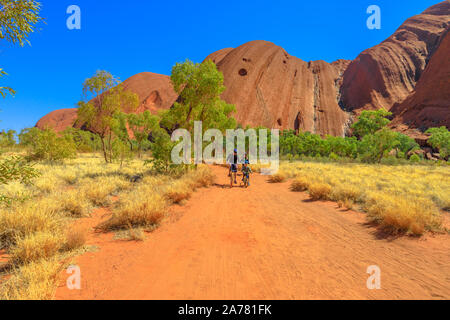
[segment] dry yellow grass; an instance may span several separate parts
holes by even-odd
[[[50,299],[56,283],[54,277],[59,271],[61,266],[58,262],[64,257],[78,251],[86,243],[86,232],[78,229],[68,229],[72,219],[87,216],[94,205],[100,206],[110,203],[110,196],[122,192],[127,192],[136,186],[129,182],[129,177],[135,175],[144,175],[147,170],[143,160],[131,161],[128,166],[121,169],[119,164],[105,165],[100,156],[88,155],[59,164],[46,164],[40,163],[35,166],[42,174],[29,186],[17,183],[0,186],[0,194],[16,199],[23,198],[24,202],[16,201],[10,206],[4,204],[0,206],[0,247],[9,253],[9,264],[13,269],[10,279],[0,284],[0,299]],[[148,193],[153,193],[152,189],[134,198],[137,203],[141,202],[141,208],[146,208],[147,220],[154,205],[148,197]],[[157,179],[163,185],[170,178],[162,177]],[[131,210],[131,202],[127,208]]]
[[[325,200],[329,199],[329,196],[331,192],[332,188],[330,185],[322,183],[312,183],[309,187],[309,193],[312,200]]]
[[[280,183],[285,181],[287,177],[286,176],[283,172],[279,172],[270,176],[269,177],[269,182],[272,183]]]
[[[421,234],[427,230],[439,230],[441,226],[441,217],[440,210],[450,210],[450,167],[446,165],[440,166],[421,166],[415,165],[393,166],[383,165],[298,162],[281,164],[279,174],[289,178],[294,178],[291,187],[293,191],[301,191],[306,187],[314,199],[316,194],[322,194],[327,195],[319,198],[326,198],[338,202],[339,206],[349,209],[359,206],[367,212],[370,218],[393,232],[401,232],[415,234]],[[317,187],[328,184],[329,188]]]
[[[129,194],[125,199],[121,199],[119,205],[114,211],[111,218],[100,225],[99,228],[105,230],[118,230],[126,228],[144,227],[146,228],[155,226],[159,224],[164,216],[167,207],[167,203],[163,196],[159,194],[153,194],[146,191],[145,196],[141,190]]]
[[[307,179],[306,179],[302,177],[297,177],[299,178],[294,179],[291,185],[291,190],[297,192],[302,192],[308,190],[308,188],[310,184]]]
[[[15,244],[18,239],[23,238],[32,234],[41,232],[52,233],[56,233],[62,228],[63,222],[62,218],[57,213],[54,207],[46,201],[40,201],[36,202],[27,202],[26,204],[10,208],[4,208],[0,210],[0,242],[3,248],[7,248]]]
[[[53,233],[41,232],[37,233],[31,234],[23,238],[18,238],[14,247],[10,251],[11,259],[10,257],[10,262],[16,265],[23,265],[43,259],[47,259],[56,255],[61,247],[63,241],[62,237]]]
[[[51,300],[58,284],[58,277],[60,273],[65,267],[57,258],[52,258],[47,260],[43,259],[14,269],[9,279],[0,284],[0,300]]]
[[[185,200],[189,199],[191,195],[192,191],[189,184],[185,181],[177,181],[168,186],[164,193],[167,200],[173,203],[178,204]]]
[[[80,227],[71,227],[68,231],[66,235],[66,240],[64,246],[64,250],[66,251],[70,251],[78,249],[84,246],[86,242],[87,238],[87,234],[86,230]]]

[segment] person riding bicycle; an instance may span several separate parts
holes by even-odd
[[[250,186],[250,173],[252,173],[252,171],[250,167],[248,162],[246,161],[245,160],[242,167],[243,179],[242,179],[245,185],[245,178],[247,182],[247,186]]]
[[[230,165],[229,169],[230,183],[231,189],[233,186],[233,180],[235,185],[236,183],[237,185],[237,175],[239,159],[238,158],[237,149],[234,149],[234,151],[232,155],[231,153],[227,160],[228,164]]]

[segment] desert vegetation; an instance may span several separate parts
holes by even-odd
[[[213,182],[213,177],[208,168],[200,165],[197,169],[187,168],[175,176],[158,174],[142,159],[132,159],[123,167],[117,162],[107,165],[99,154],[82,154],[76,158],[57,163],[38,162],[33,167],[41,174],[28,184],[18,181],[13,181],[0,187],[0,193],[15,201],[3,203],[0,209],[0,233],[1,251],[7,259],[2,267],[4,275],[8,277],[0,286],[0,297],[6,299],[46,299],[51,298],[57,279],[57,275],[67,264],[72,256],[89,249],[85,244],[86,239],[85,230],[77,229],[77,219],[89,216],[95,208],[110,207],[112,212],[111,217],[97,227],[105,231],[125,231],[132,240],[145,237],[145,231],[151,231],[158,226],[167,214],[169,205],[179,204],[190,196],[196,189],[209,186]],[[140,176],[140,181],[132,182],[135,176]],[[39,274],[43,268],[47,272]],[[41,281],[40,286],[34,281]]]
[[[43,129],[31,128],[22,130],[18,136],[19,144],[15,141],[14,132],[3,132],[0,138],[4,146],[0,168],[0,235],[3,278],[0,285],[0,299],[48,299],[52,297],[59,273],[75,255],[88,249],[84,232],[76,227],[77,219],[87,217],[97,208],[107,207],[112,214],[96,228],[104,232],[119,232],[131,240],[145,240],[145,233],[156,229],[167,215],[168,209],[172,204],[182,204],[196,189],[211,186],[214,177],[207,166],[173,165],[170,160],[173,144],[169,133],[177,127],[191,129],[194,121],[205,120],[205,128],[218,127],[224,130],[235,127],[235,120],[229,116],[235,107],[220,100],[220,93],[224,91],[222,75],[213,63],[197,64],[188,61],[174,66],[172,78],[173,86],[181,93],[187,91],[188,95],[172,109],[155,115],[145,112],[131,115],[125,112],[134,111],[137,106],[137,96],[124,90],[118,80],[106,71],[100,71],[84,82],[83,91],[88,97],[79,103],[77,122],[82,124],[85,130],[71,128],[59,133],[50,128]],[[197,85],[198,81],[202,83],[201,89]]]
[[[360,209],[367,213],[368,219],[380,225],[387,231],[393,233],[405,233],[415,235],[420,235],[427,231],[443,231],[442,226],[443,211],[450,211],[450,167],[446,165],[406,165],[398,166],[355,163],[323,163],[311,161],[305,162],[286,162],[282,163],[280,170],[275,177],[270,177],[272,181],[284,181],[290,179],[291,189],[296,192],[308,191],[312,200],[329,200],[336,201],[340,207]]]

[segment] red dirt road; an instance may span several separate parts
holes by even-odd
[[[367,225],[363,214],[337,209],[337,204],[330,202],[309,202],[307,194],[290,192],[289,183],[269,184],[265,176],[253,175],[250,189],[222,187],[228,182],[225,168],[213,167],[219,185],[197,191],[185,205],[172,208],[171,216],[177,218],[165,223],[156,231],[147,235],[146,242],[132,242],[113,240],[113,236],[91,232],[88,244],[99,245],[99,251],[84,254],[75,260],[81,269],[82,289],[70,291],[65,286],[66,273],[62,274],[62,282],[56,293],[56,299],[425,299],[450,299],[450,235],[428,235],[420,239],[407,238],[388,239],[380,237],[375,228]],[[369,290],[366,285],[369,276],[366,271],[372,264],[381,268],[381,290]],[[105,210],[100,210],[91,218],[80,222],[90,227],[104,219]]]

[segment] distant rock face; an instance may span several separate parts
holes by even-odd
[[[140,113],[148,110],[155,114],[159,110],[169,109],[176,100],[178,96],[173,89],[170,81],[170,77],[163,75],[148,72],[144,72],[133,76],[123,82],[124,89],[135,93],[138,95],[140,104],[136,112]],[[43,117],[35,126],[42,129],[49,127],[54,128],[57,132],[62,131],[68,127],[74,126],[77,116],[77,108],[73,109],[67,109],[57,110]]]
[[[48,114],[42,118],[37,122],[36,127],[43,129],[51,128],[58,132],[64,131],[65,129],[73,126],[77,118],[77,111],[76,107],[71,109],[62,109],[54,111]]]
[[[155,113],[159,110],[169,109],[176,100],[178,96],[173,89],[169,76],[157,74],[149,72],[143,72],[145,73],[140,73],[129,78],[123,82],[124,89],[136,93],[139,97],[140,104],[137,112],[139,113],[148,110]]]
[[[341,60],[331,64],[321,61],[317,61],[308,63],[290,55],[284,49],[266,41],[252,41],[234,49],[225,49],[212,54],[206,58],[215,62],[218,68],[224,75],[226,90],[221,97],[226,101],[236,105],[237,110],[235,117],[240,124],[256,126],[261,125],[271,128],[294,129],[323,134],[344,135],[348,116],[338,105],[339,97],[339,84],[341,80],[342,74],[349,62]]]
[[[290,55],[284,49],[266,41],[253,41],[236,48],[226,48],[210,54],[205,60],[212,60],[223,74],[226,90],[221,97],[227,102],[236,105],[237,111],[234,116],[240,124],[273,128],[301,130],[326,135],[344,136],[353,118],[363,110],[384,108],[393,112],[395,117],[391,127],[414,136],[419,141],[426,143],[427,137],[414,128],[446,125],[450,127],[449,105],[450,101],[450,1],[444,1],[409,19],[389,38],[380,44],[361,53],[354,61],[340,60],[330,63],[319,61],[306,62]],[[152,73],[140,73],[123,82],[125,88],[138,94],[140,101],[138,112],[153,111],[170,108],[177,99],[169,77]],[[36,126],[43,128],[50,125],[60,130],[72,125],[76,117],[76,109],[54,111],[40,120]]]
[[[445,1],[431,7],[422,13],[409,19],[389,38],[380,44],[361,53],[349,66],[345,72],[342,88],[341,106],[348,110],[357,111],[367,109],[375,109],[384,108],[388,110],[396,103],[402,102],[414,89],[433,54],[438,49],[441,37],[450,25],[450,2]]]
[[[450,129],[450,28],[446,33],[441,42],[438,49],[431,59],[416,86],[412,94],[404,101],[400,104],[396,104],[391,110],[395,116],[394,123],[403,123],[412,128],[426,129],[424,128],[445,126]]]

